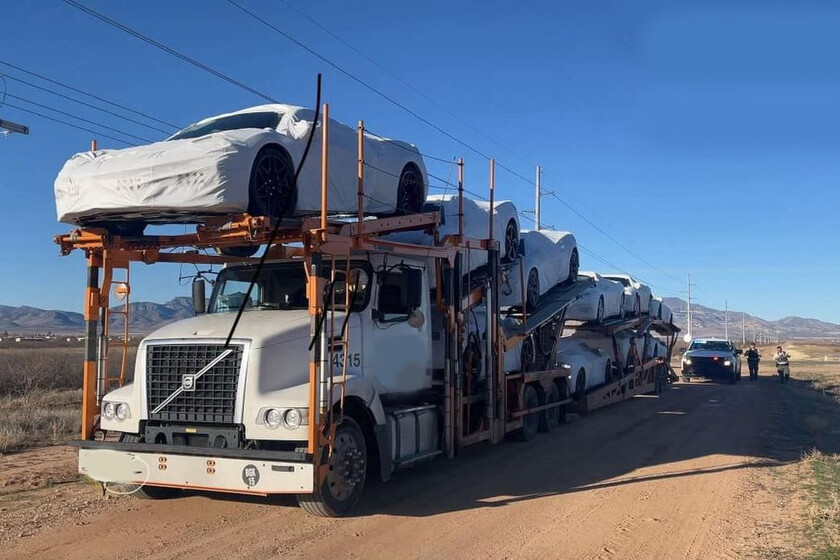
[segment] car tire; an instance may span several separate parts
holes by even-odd
[[[579,253],[577,248],[573,248],[570,256],[569,267],[569,275],[567,281],[567,285],[572,285],[577,281],[579,273],[580,268],[580,264]]]
[[[626,301],[626,295],[622,293],[620,301],[620,306],[619,317],[623,320],[626,316],[626,307],[625,309]]]
[[[324,517],[342,517],[353,509],[361,496],[367,471],[367,450],[364,434],[358,423],[351,417],[345,416],[342,422],[336,427],[335,444],[333,451],[326,460],[329,472],[318,488],[311,494],[299,494],[296,499],[303,510],[313,515]]]
[[[425,196],[424,179],[418,166],[414,162],[409,162],[403,167],[398,180],[396,207],[396,214],[402,215],[422,212]]]
[[[516,220],[510,219],[505,228],[503,248],[503,253],[500,261],[508,263],[513,261],[517,258],[519,250],[519,232]]]
[[[560,407],[545,409],[539,412],[539,424],[538,429],[542,432],[551,432],[559,425]],[[544,392],[543,403],[545,405],[556,403],[560,401],[560,394],[556,384],[553,381]]]
[[[600,296],[598,301],[595,321],[599,324],[603,323],[605,318],[605,313],[604,300],[603,296]]]
[[[106,229],[110,235],[125,237],[138,237],[143,235],[144,231],[148,224],[144,221],[109,221],[96,224],[88,224],[92,227],[100,227]]]
[[[531,441],[535,437],[539,427],[539,413],[535,412],[522,417],[523,426],[511,433],[516,441],[525,442]],[[533,385],[530,384],[525,386],[523,396],[523,409],[535,408],[539,406],[539,396],[537,390]]]
[[[253,256],[259,251],[259,246],[255,245],[251,246],[247,245],[241,246],[227,246],[217,247],[216,250],[220,255],[243,258],[248,258]]]
[[[254,216],[263,216],[278,219],[288,216],[293,213],[297,200],[297,187],[295,183],[295,170],[293,160],[285,150],[275,145],[269,145],[262,148],[258,153],[252,165],[249,187],[249,198],[248,213]]]
[[[529,312],[535,310],[538,304],[540,297],[540,284],[539,273],[536,268],[531,268],[528,275],[526,290],[526,303]]]
[[[537,365],[537,343],[534,339],[534,335],[530,335],[522,342],[520,356],[520,362],[521,371],[526,372],[530,371]]]

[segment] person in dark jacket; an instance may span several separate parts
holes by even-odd
[[[748,362],[750,378],[751,382],[757,380],[761,355],[754,342],[753,341],[745,354]]]

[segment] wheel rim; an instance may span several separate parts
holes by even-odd
[[[293,191],[292,181],[294,172],[290,167],[288,159],[274,153],[267,153],[262,155],[255,166],[256,174],[256,183],[255,194],[262,210],[269,216],[276,217],[283,215],[288,207]]]
[[[529,274],[527,288],[527,302],[530,307],[535,307],[540,296],[539,277],[538,273],[536,269],[532,269]]]
[[[512,220],[508,222],[505,233],[505,260],[512,261],[516,258],[518,251],[518,233],[516,223]]]
[[[581,370],[578,374],[575,385],[576,385],[575,390],[577,398],[579,399],[583,397],[585,392],[585,373]]]
[[[409,213],[417,211],[422,208],[422,186],[423,182],[419,171],[416,166],[410,164],[405,166],[400,176],[398,190],[399,195],[398,202],[398,210]]]
[[[535,350],[533,337],[529,336],[522,344],[521,359],[522,371],[528,371],[534,363],[535,359]]]
[[[330,455],[328,465],[329,470],[326,479],[326,486],[331,496],[338,501],[345,501],[350,497],[364,478],[366,468],[363,443],[358,441],[354,434],[348,430],[338,430],[333,451]]]
[[[579,271],[579,255],[576,249],[572,251],[570,259],[570,263],[569,280],[572,282],[576,281]]]

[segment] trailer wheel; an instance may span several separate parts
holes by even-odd
[[[336,429],[335,444],[333,451],[327,458],[328,473],[318,488],[311,494],[298,494],[297,499],[300,507],[309,514],[325,517],[341,517],[349,513],[358,502],[363,489],[367,466],[367,453],[364,435],[358,423],[352,417],[346,416]]]
[[[181,494],[181,490],[176,488],[131,484],[116,484],[105,488],[111,488],[118,494],[134,495],[142,499],[158,500],[174,498]],[[120,438],[120,442],[134,443],[138,443],[143,440],[142,436],[134,434],[122,434]]]
[[[539,427],[539,413],[531,413],[522,417],[523,426],[513,433],[513,438],[518,441],[525,442],[531,441],[535,436]],[[523,402],[523,408],[527,409],[534,408],[539,406],[539,397],[536,388],[532,385],[527,385],[524,389]]]
[[[539,431],[544,432],[551,432],[559,425],[560,407],[545,409],[539,413]],[[560,401],[559,390],[553,381],[545,392],[543,405],[556,403]]]

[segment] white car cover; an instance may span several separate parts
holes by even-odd
[[[605,278],[595,272],[581,271],[579,275],[594,279],[595,285],[585,291],[581,298],[569,308],[566,315],[567,319],[583,321],[592,321],[597,320],[599,299],[604,299],[604,318],[622,316],[626,313],[625,302],[625,291],[623,286],[619,283]]]
[[[296,169],[303,154],[314,117],[314,110],[273,103],[206,119],[193,126],[232,116],[261,112],[282,114],[276,127],[223,130],[192,138],[169,140],[131,148],[78,153],[66,162],[55,181],[56,208],[59,221],[76,224],[93,219],[142,219],[159,223],[199,221],[209,215],[247,212],[251,168],[258,152],[266,145],[275,144],[287,150]],[[365,135],[365,211],[369,213],[389,213],[396,209],[397,185],[404,166],[410,162],[418,166],[423,179],[425,197],[426,175],[422,157],[416,147],[408,143]],[[357,131],[330,119],[330,138],[328,208],[331,213],[357,212]],[[320,212],[321,156],[321,127],[317,128],[307,160],[298,178],[295,214],[301,215]]]
[[[521,256],[524,262],[524,267],[513,266],[509,274],[510,293],[503,292],[500,298],[501,306],[522,305],[522,286],[527,285],[529,274],[535,269],[538,275],[540,296],[544,294],[557,285],[570,280],[572,254],[577,252],[577,242],[572,232],[541,230],[526,230],[521,233],[523,252]]]

